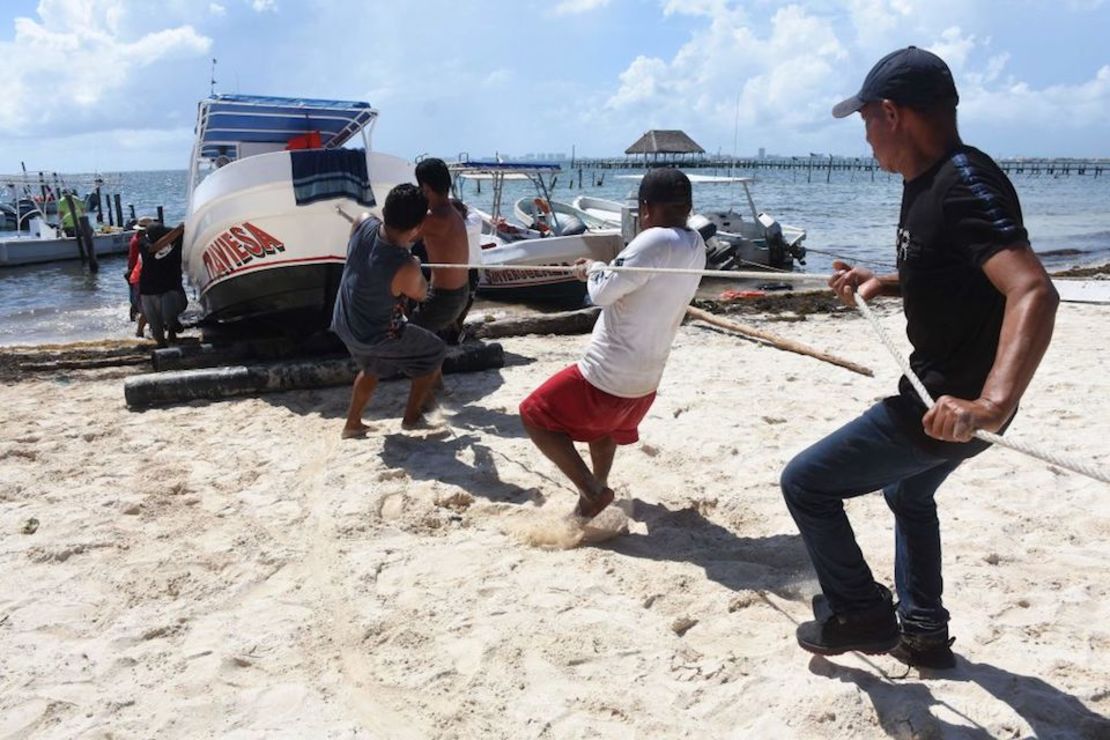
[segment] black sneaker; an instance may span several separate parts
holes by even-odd
[[[899,627],[889,591],[880,585],[876,587],[882,591],[883,600],[881,604],[864,610],[839,614],[833,613],[826,600],[814,597],[813,606],[817,619],[803,623],[795,630],[799,645],[807,651],[822,655],[838,655],[846,652],[857,651],[869,654],[879,654],[888,652],[899,644]]]
[[[940,670],[950,669],[956,666],[955,656],[951,648],[956,638],[949,637],[947,628],[925,633],[902,633],[897,646],[889,653],[901,662],[912,667]]]

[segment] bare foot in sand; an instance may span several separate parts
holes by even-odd
[[[403,430],[410,433],[410,436],[414,436],[427,439],[439,439],[444,438],[450,435],[450,429],[444,422],[438,421],[431,421],[424,417],[420,417],[416,420],[411,422],[403,420],[401,425]]]
[[[594,518],[613,502],[614,498],[614,491],[607,486],[602,488],[598,493],[591,495],[580,493],[579,499],[576,507],[573,514],[580,519],[589,520]]]
[[[363,438],[374,428],[372,427],[361,423],[356,427],[345,426],[341,433],[341,439],[358,438]]]

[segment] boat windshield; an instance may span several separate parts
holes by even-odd
[[[500,219],[504,184],[508,180],[526,180],[532,182],[539,196],[550,203],[550,188],[544,176],[558,174],[561,170],[560,164],[553,163],[468,160],[462,160],[448,165],[452,177],[452,185],[455,196],[461,200],[462,189],[460,181],[465,179],[493,182],[493,202],[490,217],[494,220]]]

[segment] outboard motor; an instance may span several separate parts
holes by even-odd
[[[708,242],[717,232],[717,225],[701,214],[692,214],[687,221],[687,227],[697,231],[702,237],[704,241]]]
[[[563,236],[571,236],[584,234],[587,230],[586,224],[579,219],[573,216],[560,216],[557,220],[558,229],[556,235]]]
[[[768,250],[769,266],[774,267],[786,267],[787,255],[787,250],[781,227],[773,217],[765,213],[760,213],[757,218],[764,232],[764,237]]]

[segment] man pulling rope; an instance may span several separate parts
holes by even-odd
[[[615,498],[608,479],[617,446],[638,441],[638,426],[652,404],[674,338],[698,286],[706,261],[705,243],[699,234],[685,225],[692,206],[690,180],[678,170],[662,169],[649,172],[642,181],[638,193],[642,231],[613,261],[620,271],[583,260],[578,265],[580,279],[586,280],[591,301],[603,307],[583,359],[551,377],[520,404],[521,421],[535,444],[575,485],[580,495],[574,514],[589,519],[600,513]],[[573,443],[588,443],[592,466],[587,466]],[[667,280],[659,273],[685,271]]]
[[[936,403],[928,408],[905,377],[899,392],[796,456],[781,474],[781,489],[814,564],[823,593],[814,598],[814,620],[799,625],[796,638],[803,650],[828,655],[854,651],[891,654],[910,665],[947,669],[955,664],[948,632],[949,614],[942,601],[940,529],[934,492],[962,462],[989,447],[975,432],[999,432],[1009,425],[1050,341],[1059,296],[1029,244],[1017,195],[1008,179],[987,155],[961,142],[956,123],[957,92],[947,65],[934,54],[911,47],[888,54],[870,71],[859,93],[833,108],[836,118],[859,112],[879,166],[904,176],[904,188],[897,243],[897,275],[883,276],[837,261],[829,284],[846,304],[866,309],[865,301],[879,295],[902,296],[912,353],[909,364]],[[898,596],[897,610],[887,587],[875,581],[854,538],[842,501],[880,489],[895,516],[895,583]]]

